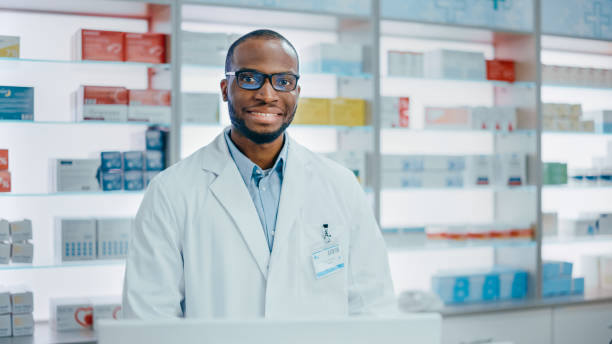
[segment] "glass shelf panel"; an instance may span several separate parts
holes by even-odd
[[[97,260],[95,261],[86,261],[66,263],[54,264],[43,265],[21,264],[0,265],[0,271],[5,270],[15,270],[38,269],[59,269],[63,268],[86,267],[96,267],[117,266],[121,266],[125,264],[125,260]]]
[[[102,66],[106,66],[132,68],[153,68],[165,70],[170,70],[171,64],[144,63],[140,62],[107,61],[89,60],[68,60],[46,59],[11,58],[0,57],[0,66],[4,64],[8,65],[15,64],[64,64],[75,65],[92,66],[93,69]]]

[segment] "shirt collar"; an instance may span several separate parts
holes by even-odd
[[[225,132],[225,137],[229,150],[230,154],[235,162],[242,177],[245,183],[249,184],[252,177],[256,175],[259,170],[263,176],[263,170],[253,162],[239,150],[230,138],[230,129],[228,128]],[[280,152],[271,170],[272,171],[276,171],[282,177],[284,174],[286,163],[288,148],[288,140],[286,134],[283,132],[283,138],[284,142]]]

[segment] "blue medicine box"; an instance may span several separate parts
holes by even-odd
[[[124,171],[136,171],[134,170],[142,171],[144,166],[143,165],[143,151],[129,151],[123,153],[123,167]]]
[[[562,277],[571,277],[573,264],[571,262],[555,261],[544,261],[542,264],[542,277],[544,281],[550,279],[554,279]]]
[[[564,295],[570,294],[572,290],[572,278],[564,276],[564,277],[553,278],[542,281],[542,296],[545,297]]]
[[[547,14],[542,16],[542,32],[546,34],[553,34],[573,36],[601,39],[612,40],[612,1],[606,0],[541,0],[542,13]]]
[[[571,292],[573,294],[584,294],[584,278],[582,277],[578,278],[574,278],[572,281]]]
[[[29,87],[0,86],[0,120],[15,120],[34,121],[34,87]]]
[[[165,166],[164,159],[164,155],[162,151],[149,150],[144,152],[145,158],[145,169],[148,171],[156,171],[163,170]]]
[[[161,128],[151,127],[145,132],[146,144],[146,150],[165,150],[165,144],[167,133],[167,131]]]
[[[144,189],[144,185],[143,172],[141,171],[124,171],[124,189],[127,191],[135,191]]]
[[[104,191],[111,191],[122,190],[122,176],[123,174],[121,170],[113,170],[109,171],[102,171],[100,177],[100,183]]]
[[[120,169],[122,168],[122,157],[121,152],[117,151],[108,151],[106,152],[101,152],[101,167],[103,171],[107,171],[111,170]]]

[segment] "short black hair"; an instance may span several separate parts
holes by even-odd
[[[277,32],[272,30],[266,29],[260,29],[248,33],[242,36],[232,43],[228,50],[226,57],[225,64],[225,72],[229,72],[232,71],[232,63],[234,51],[240,44],[249,39],[253,39],[258,38],[272,40],[279,40],[283,42],[288,44],[294,52],[298,63],[298,71],[299,69],[299,60],[297,51],[293,45],[284,36]]]

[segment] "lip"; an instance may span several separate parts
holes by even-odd
[[[265,124],[277,122],[278,120],[282,118],[282,114],[277,111],[267,110],[247,110],[246,112],[249,117],[253,120],[260,123],[267,123]]]

